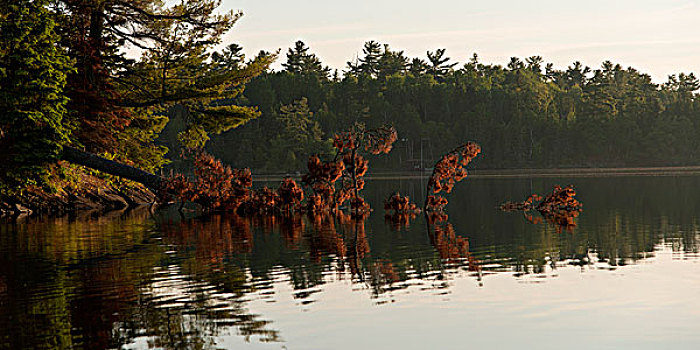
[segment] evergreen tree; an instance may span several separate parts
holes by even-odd
[[[320,80],[327,80],[330,74],[330,68],[323,66],[319,58],[314,54],[309,53],[309,48],[303,41],[299,40],[295,44],[294,48],[289,48],[287,55],[287,62],[282,64],[286,71],[294,74],[298,74],[305,76],[313,77]]]
[[[320,125],[309,108],[307,98],[303,98],[290,104],[281,106],[276,118],[277,123],[280,125],[280,133],[272,139],[271,146],[269,150],[270,154],[274,155],[276,159],[267,166],[271,171],[288,170],[303,170],[306,163],[306,157],[310,154],[326,153],[330,152],[330,143],[323,140],[323,134]]]
[[[438,49],[434,52],[427,51],[428,60],[430,64],[427,69],[427,73],[431,75],[437,79],[443,79],[453,67],[457,65],[457,63],[447,63],[452,59],[444,56],[447,49]]]
[[[410,63],[408,70],[413,76],[420,76],[424,74],[428,71],[429,68],[427,63],[423,60],[419,58],[413,58]]]
[[[293,73],[301,73],[304,60],[308,55],[308,51],[309,49],[303,41],[299,40],[295,44],[294,48],[289,48],[286,55],[287,61],[282,64],[286,71]]]
[[[72,125],[65,119],[67,98],[64,93],[67,75],[71,70],[71,63],[65,52],[55,44],[59,40],[51,14],[47,8],[48,1],[32,0],[23,0],[12,3],[0,2],[0,111],[0,195],[12,194],[28,185],[45,185],[43,178],[46,173],[46,166],[60,156],[62,147],[70,141]]]
[[[378,77],[384,77],[391,76],[397,74],[401,74],[406,73],[407,67],[409,66],[408,59],[404,54],[404,51],[394,51],[390,50],[389,45],[385,44],[384,46],[384,50],[378,61],[377,68],[377,73]]]
[[[363,51],[364,57],[359,59],[360,64],[359,68],[362,74],[373,77],[376,77],[379,71],[379,62],[382,55],[382,45],[375,41],[367,41],[363,47]]]
[[[185,109],[184,129],[179,137],[187,147],[202,147],[210,135],[224,132],[257,117],[259,113],[255,107],[235,105],[235,98],[240,95],[246,82],[265,71],[277,55],[266,53],[246,62],[235,44],[213,57],[211,50],[242,14],[232,12],[217,14],[218,0],[184,0],[176,4],[155,0],[82,0],[26,1],[12,4],[2,3],[2,80],[2,94],[9,96],[2,102],[16,112],[5,117],[0,126],[6,137],[2,142],[7,155],[22,153],[15,159],[28,169],[35,164],[47,165],[59,158],[143,183],[157,190],[160,180],[157,176],[111,161],[116,160],[152,171],[164,164],[165,149],[154,144],[155,139],[166,123],[169,109],[178,106]],[[126,44],[140,49],[143,55],[137,60],[126,58]],[[7,167],[0,176],[11,177],[24,167]],[[39,168],[35,167],[27,172],[39,174]],[[28,109],[29,101],[34,101],[32,110]],[[100,154],[101,158],[85,151]]]

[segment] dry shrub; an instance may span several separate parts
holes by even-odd
[[[536,194],[531,195],[524,202],[507,202],[501,205],[500,209],[504,211],[523,211],[526,219],[532,223],[540,223],[542,219],[526,213],[535,210],[540,213],[543,218],[548,222],[556,226],[558,232],[566,230],[571,232],[576,225],[575,220],[583,210],[583,204],[575,198],[576,192],[573,185],[562,187],[557,185],[550,194],[546,195],[544,198]]]
[[[365,182],[363,178],[368,170],[369,162],[358,153],[361,148],[372,154],[388,153],[397,138],[396,130],[392,127],[385,126],[374,129],[366,129],[361,125],[356,125],[352,130],[334,135],[333,145],[336,149],[336,154],[333,160],[323,161],[317,156],[311,156],[307,162],[308,172],[302,176],[302,183],[314,192],[308,197],[306,208],[309,212],[322,211],[336,212],[348,202],[350,211],[356,215],[370,210],[370,207],[358,193],[364,188]]]
[[[396,192],[389,197],[384,203],[385,215],[385,221],[391,224],[392,229],[396,230],[407,229],[410,225],[410,221],[416,218],[417,215],[421,213],[421,209],[415,204],[410,202],[409,196],[402,196],[400,193]]]
[[[481,152],[481,147],[477,144],[473,142],[467,142],[444,155],[435,165],[431,176],[428,181],[424,211],[442,211],[447,203],[447,199],[437,194],[441,192],[450,193],[456,183],[466,178],[467,174],[466,166]]]

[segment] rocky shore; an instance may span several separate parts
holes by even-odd
[[[0,202],[0,216],[16,215],[21,213],[32,214],[61,215],[81,211],[95,211],[106,212],[116,210],[122,210],[155,203],[155,195],[143,186],[131,186],[118,188],[114,186],[104,186],[86,189],[79,189],[65,188],[55,193],[50,194],[42,191],[27,191],[22,196]]]

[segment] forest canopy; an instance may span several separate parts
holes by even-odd
[[[360,122],[372,127],[384,124],[393,124],[400,134],[394,152],[372,163],[374,170],[407,170],[430,166],[436,157],[465,140],[476,140],[482,146],[484,155],[473,166],[488,168],[602,167],[700,165],[700,108],[696,93],[700,84],[694,73],[671,75],[665,83],[655,84],[648,74],[607,61],[595,69],[576,62],[563,69],[557,69],[541,57],[512,58],[506,66],[482,62],[476,54],[467,62],[454,62],[445,48],[427,52],[425,57],[407,57],[403,51],[375,41],[366,42],[361,57],[348,63],[342,72],[331,72],[304,42],[299,41],[289,49],[280,71],[268,71],[251,81],[238,101],[260,108],[261,117],[234,132],[215,139],[208,146],[210,152],[231,164],[266,172],[303,171],[306,154],[318,152],[320,143],[353,123]],[[294,128],[305,124],[304,135],[313,135],[314,144],[294,142],[284,111],[299,105],[308,105],[308,120],[300,118]],[[322,133],[312,132],[319,125]],[[291,143],[295,147],[279,147]]]
[[[168,167],[179,167],[181,149],[204,149],[231,166],[267,173],[304,172],[309,154],[330,154],[333,135],[359,124],[369,129],[392,124],[399,133],[394,152],[373,160],[373,170],[398,171],[426,168],[439,155],[468,139],[478,141],[484,154],[473,166],[489,168],[699,165],[700,161],[700,107],[697,100],[698,80],[693,73],[672,75],[664,84],[654,83],[648,74],[607,61],[595,69],[576,62],[560,70],[540,57],[512,58],[506,66],[481,62],[476,54],[467,62],[454,62],[446,48],[426,52],[425,57],[408,57],[405,52],[376,41],[365,42],[362,54],[340,71],[328,68],[304,41],[298,41],[281,56],[281,70],[269,69],[278,53],[264,51],[247,58],[241,46],[221,40],[243,14],[219,11],[219,0],[183,0],[175,3],[155,0],[22,0],[0,3],[0,167],[0,193],[7,197],[30,188],[56,189],[56,182],[72,173],[65,170],[78,153],[92,154],[152,173]]]
[[[185,0],[173,3],[156,0],[19,0],[0,4],[0,107],[3,111],[0,121],[0,192],[5,195],[20,193],[29,186],[45,187],[65,172],[55,163],[62,159],[71,161],[74,155],[86,152],[152,172],[166,164],[166,148],[153,143],[169,120],[167,115],[175,107],[182,111],[184,122],[176,138],[186,147],[202,147],[212,134],[220,134],[259,116],[256,108],[239,106],[228,103],[243,90],[244,84],[267,69],[276,55],[265,53],[248,60],[234,44],[216,52],[222,37],[243,14],[234,12],[219,13],[219,0]],[[136,59],[126,52],[140,52]]]

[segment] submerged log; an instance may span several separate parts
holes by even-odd
[[[97,170],[112,175],[120,177],[143,184],[152,191],[157,192],[161,189],[164,181],[162,177],[152,174],[140,169],[101,157],[97,155],[64,145],[63,152],[63,160]]]

